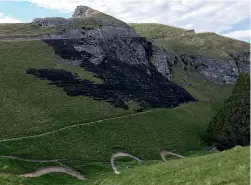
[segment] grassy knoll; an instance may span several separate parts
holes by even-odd
[[[53,68],[66,69],[78,74],[80,78],[87,79],[96,83],[102,83],[99,79],[95,78],[92,73],[86,72],[83,68],[70,66],[64,62],[56,55],[54,53],[53,49],[47,46],[46,44],[39,41],[32,41],[20,42],[13,41],[9,42],[0,42],[0,102],[0,124],[1,130],[0,135],[0,139],[10,138],[14,137],[30,135],[37,133],[41,133],[66,126],[74,124],[79,121],[86,122],[93,120],[98,120],[107,117],[112,117],[123,114],[128,114],[129,112],[121,109],[117,109],[105,102],[96,101],[87,97],[80,96],[76,97],[70,97],[66,95],[61,88],[48,85],[48,81],[41,80],[26,74],[26,70],[33,67],[36,68]]]

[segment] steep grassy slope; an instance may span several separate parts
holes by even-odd
[[[250,48],[248,43],[242,41],[236,40],[218,35],[214,33],[186,34],[186,30],[179,28],[173,27],[166,25],[146,23],[144,24],[130,24],[137,32],[139,35],[154,39],[154,43],[158,46],[163,48],[168,51],[173,52],[179,54],[190,54],[199,55],[216,58],[229,58],[231,53],[238,52],[248,52]]]
[[[146,159],[159,159],[158,150],[162,148],[168,148],[173,151],[181,153],[186,153],[190,150],[201,150],[206,144],[204,138],[208,122],[214,114],[215,108],[213,101],[219,102],[231,92],[231,86],[222,86],[211,83],[207,81],[201,81],[192,73],[179,71],[178,69],[173,69],[174,72],[173,81],[181,85],[194,95],[200,102],[185,105],[176,109],[157,109],[145,114],[125,117],[113,120],[107,120],[103,122],[96,122],[89,125],[78,126],[48,134],[43,136],[0,143],[0,155],[15,155],[34,159],[67,158],[71,160],[79,159],[85,161],[107,162],[115,148],[122,147],[137,155]],[[26,70],[30,68],[48,68],[65,69],[79,75],[81,79],[86,79],[96,83],[102,83],[102,81],[89,72],[79,67],[74,67],[67,64],[54,53],[53,49],[44,43],[37,41],[29,41],[13,42],[0,42],[0,86],[1,84],[0,96],[2,104],[0,104],[0,112],[1,140],[23,136],[29,136],[48,132],[71,125],[80,124],[105,118],[114,117],[132,113],[132,111],[126,111],[121,109],[115,108],[109,104],[102,101],[96,101],[85,96],[70,97],[65,94],[62,89],[57,87],[48,85],[48,81],[40,80],[32,76],[26,74]],[[81,166],[88,171],[88,176],[94,173],[106,171],[106,167],[98,164],[93,166]],[[79,168],[78,162],[70,162],[69,166]],[[129,102],[134,106],[135,102]],[[192,86],[188,85],[190,82]]]
[[[177,84],[178,84],[183,87],[197,99],[202,102],[211,102],[219,103],[223,101],[226,97],[230,96],[233,88],[233,85],[229,84],[217,84],[209,81],[203,76],[198,73],[194,70],[185,71],[175,67],[173,67],[172,70],[172,78],[171,80]]]
[[[176,185],[181,184],[191,184],[195,185],[208,184],[216,185],[221,184],[225,184],[248,185],[250,182],[250,166],[249,162],[250,158],[250,147],[245,148],[235,148],[229,151],[197,157],[191,157],[180,160],[174,160],[164,164],[163,162],[154,164],[147,163],[143,166],[137,167],[133,169],[124,169],[121,175],[117,176],[110,172],[106,172],[102,175],[89,178],[89,180],[85,182],[74,179],[66,175],[52,174],[33,179],[29,179],[13,176],[0,174],[0,184],[5,185],[62,185],[60,184],[69,185],[96,184],[110,185],[115,184],[125,185],[130,184],[140,185],[147,184],[156,184],[160,185],[168,184],[172,184]],[[12,169],[20,169],[19,164],[13,164]]]
[[[187,30],[180,28],[170,26],[161,24],[153,23],[139,23],[141,24],[135,23],[131,23],[128,25],[135,29],[135,31],[141,35],[142,36],[153,39],[161,39],[166,38],[171,39],[177,37],[179,37],[187,31]]]
[[[129,170],[119,176],[114,175],[100,179],[91,181],[90,180],[89,184],[100,184],[105,185],[118,184],[123,185],[132,184],[137,185],[154,184],[163,185],[170,184],[174,185],[183,184],[190,184],[195,185],[208,184],[212,185],[227,184],[246,185],[250,184],[250,162],[249,164],[250,156],[250,147],[246,148],[236,148],[232,150],[200,157],[188,158],[181,160],[174,160],[167,163],[161,163],[148,166],[139,167],[132,170]]]
[[[95,78],[92,73],[86,71],[82,68],[68,65],[55,55],[53,49],[41,42],[37,41],[17,42],[14,41],[10,42],[0,42],[0,87],[1,85],[0,94],[0,121],[1,130],[0,135],[1,139],[6,138],[10,138],[20,136],[25,136],[48,131],[69,125],[76,124],[76,122],[86,122],[94,120],[98,120],[107,117],[113,117],[118,115],[131,113],[129,111],[125,111],[121,109],[117,109],[107,103],[96,101],[87,97],[80,96],[76,97],[70,97],[65,94],[62,89],[48,85],[48,81],[42,81],[30,75],[26,75],[26,70],[32,67],[39,68],[49,68],[66,69],[78,74],[80,78],[89,80],[97,83],[101,83],[100,79]]]
[[[79,159],[87,161],[109,161],[112,150],[116,152],[115,148],[120,147],[132,152],[137,155],[146,159],[159,159],[158,149],[168,148],[173,151],[183,153],[190,150],[201,150],[205,144],[203,140],[207,125],[214,112],[211,107],[204,103],[193,103],[173,110],[161,109],[145,114],[134,116],[130,116],[125,118],[80,126],[75,128],[71,128],[61,131],[40,137],[20,140],[21,141],[8,141],[0,144],[0,153],[6,155],[15,155],[27,158],[42,158],[46,159],[57,158],[62,158]]]
[[[232,85],[220,85],[209,82],[196,73],[173,68],[173,75],[172,80],[183,87],[200,101],[194,103],[186,104],[174,109],[154,109],[146,113],[130,116],[138,106],[136,102],[129,102],[130,110],[119,109],[103,101],[94,100],[85,96],[69,97],[62,89],[55,86],[48,85],[49,81],[38,79],[31,75],[26,74],[27,69],[32,68],[40,69],[45,68],[63,69],[78,74],[79,78],[88,80],[97,84],[103,84],[101,80],[92,73],[87,71],[83,68],[70,66],[58,56],[54,54],[54,50],[45,43],[38,41],[0,41],[0,102],[0,128],[0,155],[13,155],[33,159],[68,159],[64,163],[93,179],[104,173],[111,172],[111,168],[107,163],[110,159],[111,153],[119,148],[123,148],[147,160],[153,160],[160,159],[158,152],[159,149],[167,148],[171,150],[185,155],[190,151],[200,151],[207,145],[204,140],[208,123],[213,116],[216,109],[224,98],[231,94]],[[52,174],[38,179],[25,179],[13,176],[0,175],[0,184],[47,184],[82,184],[69,176]],[[18,163],[14,161],[0,159],[0,171],[14,174],[18,174],[30,171],[44,164]],[[14,36],[23,35],[28,36],[53,32],[53,29],[47,29],[28,24],[20,24],[20,31],[14,29],[13,32],[7,32],[13,27],[2,27],[2,35],[7,34]],[[163,35],[157,38],[166,37],[170,34],[174,36],[182,35],[183,29],[176,32],[173,27],[168,34],[163,26]],[[25,136],[34,136],[30,138],[3,142],[1,140]],[[122,115],[130,115],[116,119],[110,119],[103,121],[97,121],[105,118],[118,117]],[[56,130],[72,125],[76,126],[62,130]],[[150,35],[156,33],[156,30],[151,30]],[[93,123],[86,125],[84,124],[93,121]],[[36,137],[37,134],[42,134],[46,134]],[[75,124],[83,124],[78,126]]]

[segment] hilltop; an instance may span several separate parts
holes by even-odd
[[[249,52],[250,47],[249,43],[218,35],[214,33],[204,32],[206,33],[197,33],[193,30],[188,30],[171,26],[161,24],[145,23],[132,23],[128,24],[135,29],[138,34],[145,37],[152,39],[156,45],[162,47],[168,51],[177,53],[178,55],[185,54],[201,55],[203,56],[215,58],[231,58],[234,53],[243,52]]]

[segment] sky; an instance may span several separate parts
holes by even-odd
[[[194,29],[197,33],[204,32],[214,32],[221,35],[245,41],[250,43],[250,36],[251,32],[250,27],[250,0],[0,0],[0,23],[17,23],[21,22],[25,23],[30,22],[35,18],[50,17],[61,17],[70,18],[76,6],[81,5],[88,6],[108,14],[129,23],[133,22],[138,23],[159,23],[189,29]]]

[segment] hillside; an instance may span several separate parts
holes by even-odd
[[[121,175],[117,176],[108,172],[104,172],[102,176],[90,178],[88,182],[82,182],[65,175],[52,174],[33,179],[29,179],[7,175],[0,174],[0,181],[2,185],[17,185],[21,184],[26,185],[41,184],[45,185],[49,184],[54,185],[59,185],[63,183],[65,185],[98,184],[108,185],[109,184],[117,184],[126,185],[132,183],[136,185],[147,184],[158,184],[160,185],[168,183],[176,185],[181,184],[191,184],[198,185],[208,183],[213,184],[231,184],[246,185],[250,184],[250,173],[249,175],[250,168],[249,164],[250,156],[250,148],[237,148],[237,147],[229,151],[196,157],[190,157],[183,159],[170,161],[166,163],[161,162],[147,163],[139,167],[136,166],[132,169],[124,169]],[[27,166],[31,170],[36,168],[37,164],[31,164],[26,162],[1,160],[0,165],[0,170],[5,164],[5,169],[7,169],[13,173],[23,173],[28,171]],[[22,169],[24,165],[27,169]]]
[[[218,35],[214,33],[197,33],[187,30],[179,28],[166,25],[149,23],[137,24],[128,24],[136,30],[136,32],[142,36],[149,38],[154,39],[154,43],[158,46],[163,48],[170,52],[174,52],[180,55],[183,54],[187,54],[200,55],[208,57],[219,58],[231,58],[231,54],[241,52],[249,52],[250,47],[248,43],[241,41]]]
[[[250,167],[249,161],[250,159],[250,153],[249,148],[236,148],[232,150],[200,157],[187,158],[183,160],[174,160],[167,163],[161,163],[148,166],[138,167],[132,170],[128,170],[124,173],[119,176],[111,176],[96,180],[92,180],[94,181],[89,184],[100,184],[104,185],[113,184],[127,185],[132,183],[136,185],[153,184],[163,185],[170,184],[174,185],[183,184],[191,184],[195,185],[208,184],[214,185],[223,184],[231,184],[246,185],[250,184],[250,173],[249,175]]]
[[[231,60],[205,58],[188,54],[185,55],[158,47],[153,43],[159,41],[168,42],[175,38],[195,35],[190,31],[151,23],[150,30],[147,24],[136,31],[144,31],[143,37],[139,36],[133,29],[123,22],[103,13],[84,6],[78,6],[71,19],[57,18],[51,18],[35,19],[32,23],[22,24],[0,24],[0,103],[0,180],[0,184],[9,185],[36,185],[83,184],[122,183],[127,184],[132,183],[133,175],[128,179],[124,176],[114,177],[110,162],[112,154],[123,151],[133,154],[144,160],[147,165],[127,172],[129,177],[132,173],[139,173],[142,169],[147,175],[153,169],[166,169],[171,174],[175,172],[164,164],[160,164],[160,150],[166,149],[187,157],[188,159],[170,162],[171,167],[175,166],[176,170],[195,164],[201,167],[201,175],[196,169],[193,176],[199,176],[201,181],[205,180],[210,176],[204,175],[209,169],[211,175],[215,175],[214,167],[219,158],[224,158],[221,169],[228,169],[218,174],[220,179],[224,174],[232,177],[230,166],[235,164],[235,158],[240,156],[244,159],[247,154],[247,149],[238,149],[231,151],[198,158],[189,158],[194,155],[211,154],[206,148],[212,144],[206,130],[210,121],[222,103],[231,93],[234,83],[240,72],[249,69],[247,62],[248,53],[241,55],[232,56]],[[25,178],[18,175],[34,172],[42,167],[60,170],[86,177],[88,181],[84,182],[66,175],[53,173],[37,178]],[[221,41],[221,37],[206,37],[207,42],[215,41],[221,50],[241,52],[245,52],[246,45],[241,45],[238,41],[229,42]],[[120,169],[135,168],[137,163],[122,159],[117,161]],[[196,37],[192,45],[202,49],[198,44],[202,41]],[[139,180],[143,182],[146,177],[143,172]],[[160,177],[159,182],[165,181],[166,177]],[[237,179],[236,183],[247,182],[244,177],[243,182]],[[157,30],[161,30],[160,35],[156,35]],[[233,157],[229,162],[226,156]],[[187,175],[185,181],[191,181]],[[205,44],[205,51],[209,49]],[[240,171],[247,168],[245,165]],[[154,38],[153,42],[148,38]],[[208,161],[204,165],[202,161]],[[178,181],[174,179],[170,183]],[[189,46],[190,41],[186,40]]]

